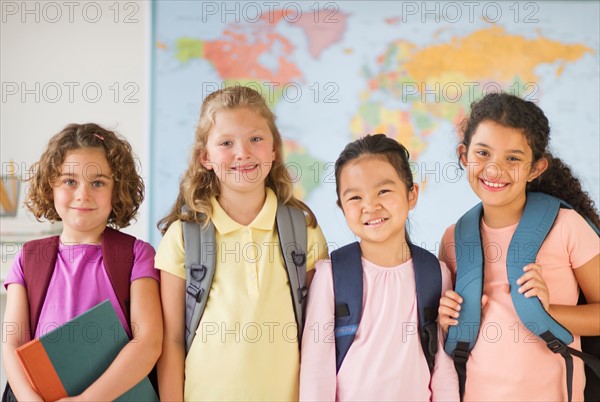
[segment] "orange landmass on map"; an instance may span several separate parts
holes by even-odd
[[[416,52],[403,65],[409,75],[418,82],[425,82],[429,79],[441,76],[448,71],[463,74],[466,78],[479,80],[490,79],[508,82],[516,76],[521,76],[524,82],[536,82],[538,78],[534,71],[538,64],[560,62],[565,63],[575,61],[587,53],[593,53],[592,48],[579,44],[566,44],[543,37],[532,39],[519,35],[509,34],[502,27],[497,26],[477,31],[470,35],[463,38],[455,38],[449,43],[430,46]]]

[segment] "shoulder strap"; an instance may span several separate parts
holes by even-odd
[[[483,255],[480,228],[480,223],[483,210],[481,203],[474,207],[459,219],[455,227],[456,280],[455,291],[463,297],[458,325],[449,327],[445,345],[445,352],[452,357],[454,361],[459,380],[459,389],[461,401],[463,396],[466,380],[466,365],[469,355],[475,344],[479,331],[481,316],[481,301],[483,282]]]
[[[437,322],[438,310],[442,286],[441,269],[439,261],[433,254],[422,248],[409,243],[415,276],[417,301],[419,334],[422,348],[431,374],[435,363],[435,356],[438,350],[438,326]]]
[[[523,267],[530,263],[534,263],[538,252],[546,238],[558,214],[561,204],[560,200],[546,194],[532,192],[527,194],[527,200],[524,212],[510,243],[507,255],[507,271],[512,301],[521,321],[525,323],[536,323],[527,327],[539,337],[548,332],[554,338],[566,345],[574,341],[572,334],[549,315],[543,307],[537,297],[527,298],[518,292],[517,279],[523,275]]]
[[[336,353],[336,372],[338,372],[347,353],[354,340],[362,316],[363,302],[363,270],[361,258],[361,250],[358,242],[354,242],[339,249],[332,252],[331,257],[335,304],[335,324],[334,329]]]
[[[215,229],[213,223],[209,220],[206,226],[201,226],[201,224],[196,222],[182,222],[184,244],[186,279],[186,330],[185,334],[186,344],[186,353],[189,351],[204,311],[213,279],[216,265],[216,252]]]
[[[132,331],[130,319],[130,293],[131,277],[134,261],[134,246],[136,238],[132,236],[111,228],[107,227],[103,233],[102,244],[102,251],[104,266],[112,285],[124,315]]]
[[[37,327],[42,307],[45,300],[48,288],[54,270],[58,252],[59,236],[53,236],[47,238],[30,241],[24,244],[23,249],[23,267],[24,277],[29,305],[29,311],[31,338],[33,338]]]
[[[59,235],[47,238],[28,242],[23,245],[23,269],[29,304],[30,322],[32,337],[37,327],[41,311],[55,267],[59,243]],[[110,280],[122,310],[129,324],[130,314],[129,308],[130,298],[130,279],[134,261],[133,248],[135,237],[107,227],[103,234],[102,250],[105,269]]]
[[[209,221],[205,228],[195,222],[182,222],[183,230],[186,276],[186,353],[190,348],[204,311],[214,276],[216,265],[216,245],[214,225]],[[286,267],[298,330],[298,339],[300,344],[303,324],[305,299],[308,291],[306,285],[306,260],[307,238],[306,220],[303,211],[278,203],[276,219],[281,251]]]
[[[295,316],[297,324],[298,334],[298,343],[300,344],[303,331],[305,302],[308,291],[306,284],[306,264],[307,242],[307,234],[306,219],[303,211],[280,203],[278,203],[276,216],[277,230],[282,254],[289,281]]]
[[[455,227],[456,275],[455,291],[463,297],[458,325],[449,328],[444,350],[456,360],[466,360],[475,343],[479,330],[481,314],[481,300],[483,281],[483,259],[482,244],[480,234],[480,223],[482,211],[482,204],[478,204],[459,219]]]
[[[532,325],[527,325],[530,331],[545,341],[551,351],[561,354],[565,360],[568,400],[571,401],[573,364],[571,354],[581,357],[583,353],[567,347],[573,340],[572,334],[549,315],[537,298],[527,298],[518,292],[517,280],[523,273],[524,266],[535,261],[540,248],[552,227],[561,206],[571,208],[568,204],[552,196],[542,193],[528,192],[524,212],[510,243],[507,255],[507,271],[512,301],[521,321]],[[482,206],[479,204],[460,218],[455,227],[455,246],[457,262],[457,276],[455,290],[464,298],[458,325],[449,328],[445,349],[447,353],[453,357],[459,378],[460,392],[462,397],[466,380],[466,363],[476,340],[480,325],[482,284],[483,284],[483,256],[480,229]],[[588,363],[587,358],[582,357]]]

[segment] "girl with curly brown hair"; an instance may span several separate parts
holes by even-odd
[[[30,384],[16,357],[15,350],[33,337],[38,337],[79,315],[105,300],[109,299],[131,340],[120,352],[108,369],[80,395],[74,397],[80,400],[114,400],[138,383],[150,372],[160,354],[162,339],[162,320],[159,295],[158,271],[154,267],[154,250],[151,245],[115,230],[127,226],[136,214],[144,196],[144,184],[138,172],[130,144],[123,138],[95,124],[70,124],[52,138],[39,161],[33,165],[26,205],[36,218],[62,222],[63,230],[59,237],[28,242],[16,256],[6,281],[7,295],[5,322],[16,323],[17,330],[6,333],[3,345],[3,357],[9,383],[16,399],[38,401],[42,400]],[[30,282],[31,259],[27,255],[33,244],[41,241],[46,246],[52,244],[54,250],[44,249],[41,255],[48,256],[56,252],[56,259],[43,303],[38,310],[33,310],[32,292],[41,285]],[[122,258],[132,255],[131,272],[127,283],[116,285],[106,265],[108,257],[103,253],[116,251],[117,241],[107,242],[109,237],[133,246]],[[129,302],[126,309],[117,295],[118,287],[125,287]]]
[[[544,310],[560,324],[575,336],[571,348],[581,350],[580,336],[600,336],[600,244],[598,236],[584,218],[600,226],[600,219],[592,201],[566,164],[551,154],[548,148],[550,130],[548,119],[536,104],[505,93],[491,93],[472,105],[472,112],[462,126],[464,137],[458,148],[460,164],[466,168],[470,187],[482,201],[482,215],[479,223],[483,256],[483,280],[481,320],[477,341],[467,361],[463,400],[516,400],[545,401],[570,400],[567,382],[569,371],[562,354],[552,352],[542,340],[535,335],[535,323],[522,323],[513,304],[514,297],[538,298]],[[522,218],[530,192],[542,192],[567,201],[574,209],[561,208],[533,263],[523,267],[523,273],[515,283],[509,284],[506,264],[516,256],[508,252],[511,240]],[[459,323],[463,298],[457,292],[447,291],[440,303],[440,325],[445,329]],[[443,236],[440,257],[450,268],[456,278],[458,254],[470,252],[455,246],[455,224]],[[583,362],[576,357],[573,361],[572,400],[583,400],[585,379]],[[585,297],[587,304],[578,306],[580,291]],[[466,274],[459,269],[459,277]],[[586,381],[598,381],[595,377]]]

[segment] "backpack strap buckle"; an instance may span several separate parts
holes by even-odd
[[[305,285],[304,287],[297,289],[298,295],[298,300],[299,298],[300,303],[303,303],[308,294],[308,289]]]
[[[564,355],[567,351],[567,346],[560,340],[555,338],[547,342],[547,345],[550,350],[554,353],[558,353],[562,355]]]
[[[438,333],[437,322],[434,321],[424,325],[423,328],[424,337],[427,341],[427,345],[430,355],[434,357],[438,350],[438,342],[437,335]]]
[[[470,351],[468,350],[469,344],[468,342],[458,342],[456,348],[453,353],[452,356],[455,363],[461,364],[465,364],[468,360],[470,355]]]
[[[208,271],[206,266],[198,264],[192,264],[189,266],[190,276],[191,279],[186,289],[187,294],[191,296],[197,303],[199,303],[205,290],[200,287],[200,284],[205,277]]]
[[[186,290],[187,294],[191,296],[196,302],[197,303],[199,303],[202,298],[204,291],[203,289],[196,286],[190,283],[187,288]]]
[[[304,265],[306,260],[306,256],[304,252],[296,252],[294,249],[291,253],[292,259],[294,263],[296,266],[300,266]]]

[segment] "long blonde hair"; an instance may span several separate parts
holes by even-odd
[[[217,112],[225,109],[248,108],[254,111],[266,120],[273,137],[273,144],[275,156],[271,169],[265,181],[265,185],[273,190],[279,202],[300,209],[308,215],[308,222],[311,227],[316,227],[316,218],[308,206],[294,197],[291,178],[284,163],[283,154],[283,145],[281,135],[275,123],[276,117],[267,105],[261,94],[255,90],[244,86],[235,85],[213,92],[204,99],[201,109],[199,121],[195,133],[195,140],[189,165],[182,177],[178,196],[170,212],[158,222],[157,226],[163,235],[171,224],[177,220],[198,222],[204,224],[212,217],[211,197],[220,195],[220,183],[213,170],[206,169],[201,163],[201,157],[205,155],[208,136],[215,122],[215,116]]]

